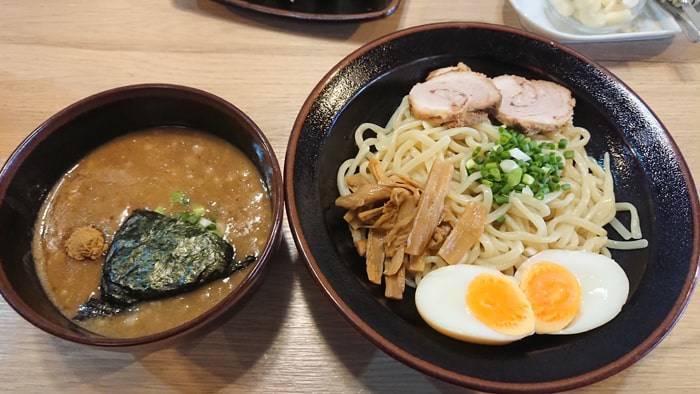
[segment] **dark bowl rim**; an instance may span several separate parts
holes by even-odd
[[[220,3],[229,6],[234,6],[266,14],[295,19],[313,21],[327,21],[331,22],[356,21],[374,19],[392,15],[398,8],[402,0],[391,0],[384,9],[376,11],[352,14],[332,14],[312,13],[292,11],[288,11],[273,7],[254,4],[244,0],[215,0]]]
[[[247,138],[255,140],[262,146],[265,154],[263,164],[270,167],[272,171],[272,184],[268,192],[272,201],[272,224],[269,236],[264,248],[251,270],[236,288],[226,297],[210,309],[193,319],[173,328],[155,334],[132,338],[87,337],[75,334],[71,331],[47,320],[30,308],[14,290],[4,271],[0,268],[0,293],[6,301],[16,312],[33,325],[46,332],[66,340],[82,344],[108,348],[121,348],[151,344],[166,339],[170,340],[193,333],[220,318],[249,294],[259,282],[266,266],[279,243],[283,220],[283,178],[274,150],[268,139],[255,123],[242,111],[224,99],[199,89],[174,84],[148,83],[117,87],[84,98],[64,108],[46,120],[24,139],[8,158],[0,171],[0,205],[4,202],[7,189],[17,170],[42,141],[54,132],[83,113],[117,101],[137,97],[181,97],[195,100],[205,105],[219,109],[228,117],[238,117],[241,121],[240,130],[247,134]]]
[[[287,217],[293,237],[298,249],[307,263],[307,267],[317,283],[345,318],[370,341],[388,354],[413,368],[437,378],[459,385],[485,391],[500,392],[548,392],[569,390],[591,384],[611,376],[630,366],[648,353],[665,337],[681,316],[692,294],[698,274],[698,265],[700,258],[700,205],[694,182],[686,162],[669,132],[651,108],[627,85],[600,64],[564,45],[535,34],[507,26],[477,22],[459,22],[455,21],[419,25],[394,32],[374,40],[355,50],[334,66],[318,83],[307,98],[294,123],[287,148],[284,167]],[[662,127],[663,131],[679,161],[685,182],[688,186],[692,208],[694,238],[692,254],[687,275],[681,293],[674,303],[673,307],[661,324],[640,344],[624,356],[597,369],[572,377],[553,381],[533,383],[511,383],[482,379],[456,373],[442,368],[409,353],[382,336],[355,314],[336,292],[320,268],[303,233],[294,192],[294,180],[296,149],[304,124],[313,104],[326,86],[340,70],[375,47],[410,34],[438,29],[483,29],[519,35],[552,46],[593,66],[624,87],[647,108]]]

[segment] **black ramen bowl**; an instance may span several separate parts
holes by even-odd
[[[148,84],[123,87],[100,93],[77,102],[48,119],[26,138],[7,161],[0,174],[0,225],[8,231],[0,231],[0,291],[8,303],[29,322],[49,333],[74,342],[111,348],[139,346],[159,346],[174,339],[186,337],[222,322],[261,282],[266,265],[280,241],[283,212],[283,190],[281,173],[272,147],[264,135],[251,119],[233,105],[218,97],[196,89],[172,85]],[[158,126],[183,126],[218,136],[241,149],[259,170],[270,195],[273,221],[269,238],[262,252],[242,282],[226,298],[198,317],[172,329],[148,336],[125,339],[109,338],[84,330],[62,315],[45,294],[37,276],[31,250],[31,243],[34,224],[45,197],[62,175],[95,148],[116,137],[130,132]]]
[[[353,21],[377,18],[393,14],[399,6],[401,0],[296,0],[292,1],[288,0],[215,0],[221,3],[267,14],[297,19],[321,21]]]
[[[385,352],[419,370],[452,383],[488,391],[557,391],[582,386],[606,378],[637,361],[662,340],[680,316],[690,296],[697,272],[700,241],[698,198],[689,170],[665,127],[637,95],[608,71],[569,48],[521,31],[501,26],[473,23],[446,23],[415,27],[391,34],[364,46],[341,61],[316,86],[298,115],[288,146],[285,171],[288,216],[298,248],[307,261],[310,272],[347,320]],[[610,152],[616,193],[620,201],[631,201],[639,210],[643,234],[649,241],[648,249],[613,252],[613,258],[623,267],[630,280],[630,297],[620,314],[608,324],[586,333],[564,336],[532,336],[503,347],[491,347],[464,343],[439,334],[422,321],[414,306],[414,292],[408,288],[403,301],[384,300],[383,289],[367,281],[364,260],[357,255],[340,209],[333,205],[337,196],[336,173],[343,160],[355,156],[354,131],[364,121],[384,125],[411,87],[434,69],[461,62],[490,76],[508,74],[555,81],[571,89],[577,101],[574,123],[590,130],[593,137],[586,150],[600,160],[605,152]]]

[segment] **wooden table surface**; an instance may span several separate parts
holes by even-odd
[[[362,24],[313,24],[280,19],[227,8],[205,0],[83,0],[61,1],[39,0],[0,0],[0,162],[4,161],[23,138],[50,115],[81,98],[117,86],[149,82],[177,83],[203,89],[225,98],[249,114],[267,134],[282,162],[290,129],[302,102],[326,71],[352,50],[371,40],[404,27],[449,20],[482,21],[519,26],[514,10],[503,0],[406,0],[395,16]],[[242,311],[218,330],[185,345],[150,353],[114,353],[70,344],[45,334],[22,319],[2,301],[0,306],[0,390],[31,391],[168,391],[191,392],[238,391],[390,391],[453,392],[460,388],[429,378],[382,353],[345,322],[312,280],[296,251],[285,223],[285,239],[262,287]],[[639,93],[670,129],[696,178],[700,178],[700,100],[700,45],[692,45],[679,35],[674,41],[576,46],[579,50],[601,62]],[[591,392],[625,391],[629,392],[700,391],[700,303],[696,295],[672,333],[652,353],[626,371],[586,389]]]

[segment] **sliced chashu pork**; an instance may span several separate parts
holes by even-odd
[[[409,93],[409,102],[413,116],[419,119],[428,121],[434,124],[449,124],[459,126],[470,126],[486,121],[490,112],[495,112],[501,102],[501,96],[493,81],[484,75],[473,71],[460,62],[457,66],[443,68],[432,71],[425,82],[416,84]]]
[[[508,75],[503,75],[492,79],[503,97],[495,117],[505,125],[521,129],[527,134],[555,131],[572,123],[573,111],[575,101],[570,91],[562,86],[552,82],[539,80],[529,80],[518,76]]]

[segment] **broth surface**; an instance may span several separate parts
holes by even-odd
[[[68,318],[74,317],[79,306],[94,295],[99,295],[99,285],[104,255],[96,260],[77,261],[65,253],[64,243],[74,229],[83,226],[93,226],[102,231],[108,244],[123,221],[136,209],[166,208],[166,213],[177,213],[188,209],[170,199],[172,192],[180,191],[189,197],[192,203],[207,207],[206,217],[215,219],[228,242],[235,248],[237,261],[248,255],[260,255],[269,236],[272,222],[270,201],[261,176],[254,164],[237,148],[217,137],[188,129],[170,127],[131,133],[113,140],[93,151],[62,177],[46,199],[35,227],[33,253],[37,271],[45,291],[60,311]],[[216,280],[187,293],[154,301],[137,304],[128,311],[113,316],[74,322],[91,331],[109,337],[135,337],[153,334],[175,327],[196,317],[212,307],[229,294],[242,280],[249,271],[250,266],[225,278]]]

